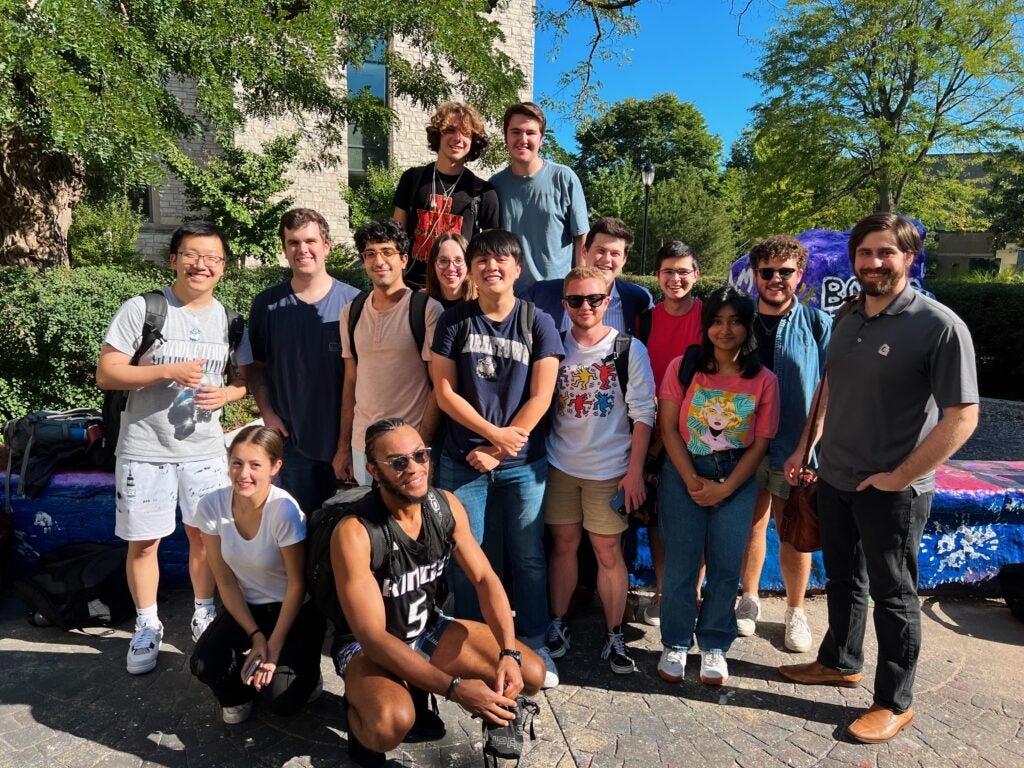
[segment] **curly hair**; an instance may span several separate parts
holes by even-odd
[[[756,269],[762,264],[769,264],[773,262],[783,262],[789,259],[794,259],[798,270],[804,270],[807,264],[808,252],[806,248],[797,238],[786,235],[773,235],[759,242],[752,247],[748,254],[749,265],[752,269]]]
[[[460,118],[462,131],[471,136],[471,147],[467,157],[467,161],[473,161],[479,158],[489,143],[485,130],[483,119],[477,110],[468,104],[460,102],[447,102],[440,105],[426,127],[428,146],[435,153],[439,151],[442,133],[451,125],[454,118]]]
[[[395,221],[389,220],[369,222],[355,231],[354,238],[357,250],[361,254],[368,244],[392,242],[400,253],[408,255],[409,251],[409,238],[404,228]]]

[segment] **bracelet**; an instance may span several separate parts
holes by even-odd
[[[262,633],[262,630],[258,627],[249,633],[248,637],[251,641],[253,639],[254,635],[258,633]]]
[[[452,679],[445,693],[444,697],[446,701],[451,701],[453,693],[458,687],[461,683],[461,678],[455,675]]]

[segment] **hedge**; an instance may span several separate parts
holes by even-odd
[[[105,266],[41,270],[0,267],[0,419],[4,420],[43,408],[63,409],[99,405],[101,397],[94,380],[95,365],[106,328],[119,306],[133,295],[165,284],[171,279],[167,269],[140,266],[137,270]],[[1024,305],[1024,284],[932,281],[927,286],[943,302],[963,318],[972,332],[977,353],[981,393],[986,396],[1024,400],[1024,325],[1018,316]],[[278,267],[228,270],[215,293],[223,303],[246,315],[256,293],[287,278],[288,270]],[[361,269],[331,268],[337,278],[366,289],[366,275]],[[644,285],[660,298],[655,278],[629,276],[630,280]],[[704,297],[716,284],[702,279],[694,291]],[[229,423],[239,420],[248,406],[244,403],[226,417]]]

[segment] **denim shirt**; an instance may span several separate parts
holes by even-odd
[[[777,434],[771,441],[768,454],[770,469],[780,470],[797,445],[810,410],[814,393],[825,367],[826,351],[831,334],[831,319],[822,311],[798,302],[780,322],[775,335],[774,372],[778,378],[780,403],[780,419]]]

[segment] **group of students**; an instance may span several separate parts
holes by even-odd
[[[320,690],[319,660],[326,622],[307,598],[303,575],[306,516],[320,508],[342,482],[374,486],[377,499],[401,527],[388,534],[411,560],[430,556],[429,498],[454,521],[443,535],[460,542],[444,579],[451,584],[453,619],[441,613],[437,575],[452,553],[419,564],[396,586],[395,573],[350,558],[342,538],[365,555],[365,535],[340,525],[331,557],[348,628],[332,651],[356,728],[376,751],[389,748],[410,727],[437,733],[418,687],[405,687],[405,674],[496,722],[513,692],[558,685],[555,660],[573,649],[567,616],[577,580],[591,578],[601,598],[607,633],[600,655],[618,675],[636,670],[621,630],[629,581],[621,545],[632,515],[648,524],[658,592],[641,616],[662,629],[661,678],[682,681],[689,649],[699,644],[701,682],[722,685],[729,677],[726,655],[737,635],[753,632],[767,515],[778,510],[796,476],[790,465],[802,446],[819,433],[803,426],[824,367],[830,320],[796,300],[808,253],[794,237],[771,237],[750,251],[758,301],[732,287],[717,288],[701,303],[691,293],[700,276],[697,253],[678,240],[661,246],[654,266],[663,300],[620,278],[634,235],[620,219],[602,218],[577,237],[571,215],[556,226],[575,266],[551,277],[536,267],[546,247],[524,232],[419,215],[450,210],[465,169],[453,180],[444,173],[481,147],[475,131],[461,128],[473,115],[460,107],[435,118],[427,132],[439,162],[411,186],[430,190],[415,223],[399,214],[400,186],[394,220],[369,223],[354,236],[372,290],[365,294],[327,275],[330,229],[317,211],[296,208],[284,215],[279,233],[292,278],[256,297],[241,344],[229,345],[228,315],[212,295],[230,253],[224,234],[204,223],[186,224],[172,236],[166,319],[158,342],[137,357],[148,313],[142,296],[127,301],[109,326],[96,373],[100,387],[131,389],[117,451],[117,534],[129,541],[128,578],[139,616],[126,660],[129,673],[154,669],[163,632],[156,606],[158,541],[172,532],[179,505],[190,545],[189,568],[195,593],[193,671],[214,690],[227,723],[248,718],[257,690],[269,689],[275,712],[293,713]],[[526,195],[498,196],[502,225],[527,215],[542,127],[532,105],[515,105],[505,119],[511,178],[499,179]],[[780,555],[787,592],[786,646],[808,651],[812,637],[802,607],[810,558],[783,546]],[[249,386],[266,425],[240,431],[225,458],[218,410],[244,395]],[[498,662],[485,681],[494,695],[461,684],[460,671],[478,671],[491,648]],[[394,635],[444,672],[429,674],[380,638]],[[420,292],[411,278],[415,250],[427,248]],[[468,212],[476,213],[489,191],[471,182]],[[368,684],[384,668],[399,688]],[[495,573],[504,574],[515,610],[514,635],[509,602]],[[594,552],[597,572],[589,577],[581,549]],[[388,733],[371,728],[387,709]],[[213,599],[215,583],[226,611],[218,615]],[[379,598],[365,593],[371,577],[377,580]]]

